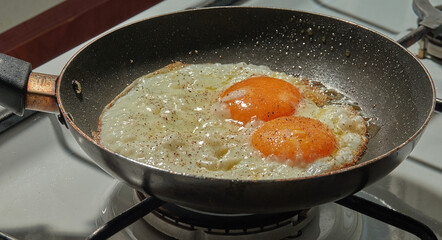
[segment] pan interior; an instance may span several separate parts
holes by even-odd
[[[371,31],[343,21],[313,14],[288,10],[256,8],[217,8],[189,11],[158,17],[130,25],[115,31],[97,40],[79,52],[63,72],[59,91],[62,108],[71,115],[75,125],[85,134],[92,138],[92,132],[96,131],[99,117],[103,108],[130,83],[137,78],[176,61],[187,63],[230,63],[245,62],[249,64],[265,65],[276,71],[305,76],[314,81],[319,81],[344,93],[358,102],[363,110],[376,126],[380,127],[379,132],[371,138],[366,152],[360,162],[366,161],[390,151],[405,142],[422,127],[431,111],[433,95],[431,82],[426,72],[414,57],[395,43]],[[73,81],[81,85],[81,94],[77,93],[72,85]]]

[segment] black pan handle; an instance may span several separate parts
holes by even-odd
[[[18,59],[4,54],[0,53],[0,104],[15,114],[22,117],[26,109],[54,113],[59,112],[55,96],[56,96],[56,84],[58,76],[54,75],[31,72],[32,68],[30,63]]]
[[[26,98],[27,86],[28,80],[31,73],[32,67],[30,63],[14,58],[4,54],[0,53],[0,105],[1,105],[10,110],[15,114],[21,116],[24,114]]]

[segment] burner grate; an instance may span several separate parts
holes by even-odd
[[[172,204],[166,203],[153,211],[152,213],[144,217],[145,221],[159,231],[171,237],[178,239],[262,239],[282,239],[290,237],[292,238],[301,234],[300,230],[309,223],[314,215],[315,209],[311,209],[274,214],[220,214],[204,212],[186,208]],[[143,201],[146,197],[143,193],[136,192],[135,197],[135,201]]]
[[[150,214],[143,218],[146,222],[161,232],[169,236],[179,239],[222,239],[226,238],[231,239],[274,239],[281,239],[289,237],[294,237],[300,234],[299,230],[312,220],[314,210],[310,209],[305,210],[274,214],[220,214],[204,212],[186,208],[172,204],[167,203],[156,209]],[[142,193],[136,192],[135,200],[140,202],[146,198]]]

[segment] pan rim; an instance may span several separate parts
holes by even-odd
[[[226,7],[214,7],[199,9],[188,9],[154,16],[143,19],[117,27],[97,36],[91,40],[73,55],[64,66],[57,81],[56,96],[57,101],[60,111],[64,118],[65,122],[84,138],[103,150],[109,153],[131,162],[141,167],[146,167],[164,173],[176,175],[183,177],[189,177],[195,179],[207,181],[218,181],[234,183],[242,183],[246,184],[253,183],[285,182],[290,181],[303,181],[341,174],[369,165],[382,159],[396,152],[408,144],[421,134],[429,122],[434,112],[436,101],[436,91],[433,79],[421,61],[407,49],[391,38],[368,27],[360,25],[350,21],[318,13],[313,12],[279,8],[246,6],[230,6]],[[202,176],[168,170],[142,163],[114,152],[102,146],[82,131],[69,116],[63,106],[63,102],[60,95],[60,88],[64,73],[75,58],[87,48],[103,37],[107,36],[119,30],[135,24],[153,19],[191,12],[202,11],[209,11],[221,9],[242,9],[246,10],[253,9],[259,9],[266,10],[266,9],[306,14],[323,17],[346,23],[373,33],[395,44],[407,52],[420,66],[424,70],[432,89],[432,105],[423,123],[416,132],[409,137],[406,141],[385,153],[376,157],[361,163],[356,162],[356,164],[351,166],[329,172],[309,176],[289,178],[273,179],[233,179]]]

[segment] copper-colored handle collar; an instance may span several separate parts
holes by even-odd
[[[56,83],[58,76],[54,75],[45,74],[32,72],[30,75],[27,87],[26,105],[26,109],[46,112],[57,113],[59,112],[55,96],[56,96]]]

